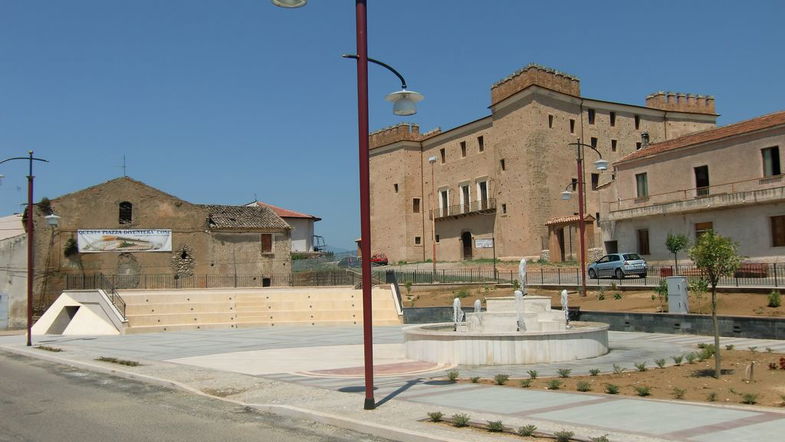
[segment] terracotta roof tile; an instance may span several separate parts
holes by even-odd
[[[259,201],[258,200],[255,204],[261,207],[266,207],[273,210],[277,215],[283,218],[303,218],[312,219],[315,221],[321,220],[321,218],[312,215],[300,213],[295,211],[279,207],[266,203]]]
[[[208,218],[208,224],[210,228],[218,230],[223,229],[258,229],[287,230],[291,228],[288,224],[270,209],[265,207],[249,206],[204,205],[198,205],[207,209],[209,213]]]
[[[721,127],[709,129],[658,143],[652,144],[644,148],[630,154],[613,164],[619,164],[638,159],[650,157],[664,152],[730,137],[785,124],[785,111],[782,111]]]
[[[578,215],[571,215],[569,216],[554,217],[546,221],[545,225],[568,224],[573,223],[577,223],[580,219]],[[584,215],[584,221],[592,222],[596,219],[592,216],[588,215]]]

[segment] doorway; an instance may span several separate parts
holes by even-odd
[[[558,228],[556,232],[556,236],[558,244],[559,250],[559,258],[561,262],[566,261],[565,254],[565,243],[564,228]]]
[[[472,236],[470,232],[463,232],[461,235],[462,246],[463,252],[463,259],[468,260],[472,259],[472,254],[473,250],[472,243]]]
[[[710,186],[708,166],[704,165],[705,166],[695,167],[694,170],[696,189],[697,196],[705,196],[709,195],[709,186]]]

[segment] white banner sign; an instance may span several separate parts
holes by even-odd
[[[475,248],[493,248],[493,239],[475,239]]]
[[[172,232],[168,229],[128,230],[77,230],[79,252],[84,253],[115,252],[170,252],[172,248]]]

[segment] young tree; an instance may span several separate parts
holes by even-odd
[[[711,287],[711,303],[715,350],[715,370],[714,377],[719,378],[721,374],[719,332],[717,316],[717,301],[716,288],[720,277],[731,274],[739,267],[741,258],[737,253],[737,244],[730,239],[716,234],[712,231],[708,231],[700,236],[693,247],[689,251],[689,256],[701,271]]]
[[[689,242],[688,238],[683,234],[675,234],[669,233],[667,236],[665,245],[668,250],[674,255],[675,267],[675,271],[678,275],[678,268],[677,253],[687,247]]]

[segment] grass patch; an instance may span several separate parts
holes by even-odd
[[[36,348],[47,351],[54,352],[61,352],[64,351],[60,348],[43,345],[37,345]]]
[[[127,360],[119,359],[114,357],[110,357],[100,356],[95,360],[99,361],[112,363],[122,365],[135,367],[140,365],[140,363],[136,361]]]

